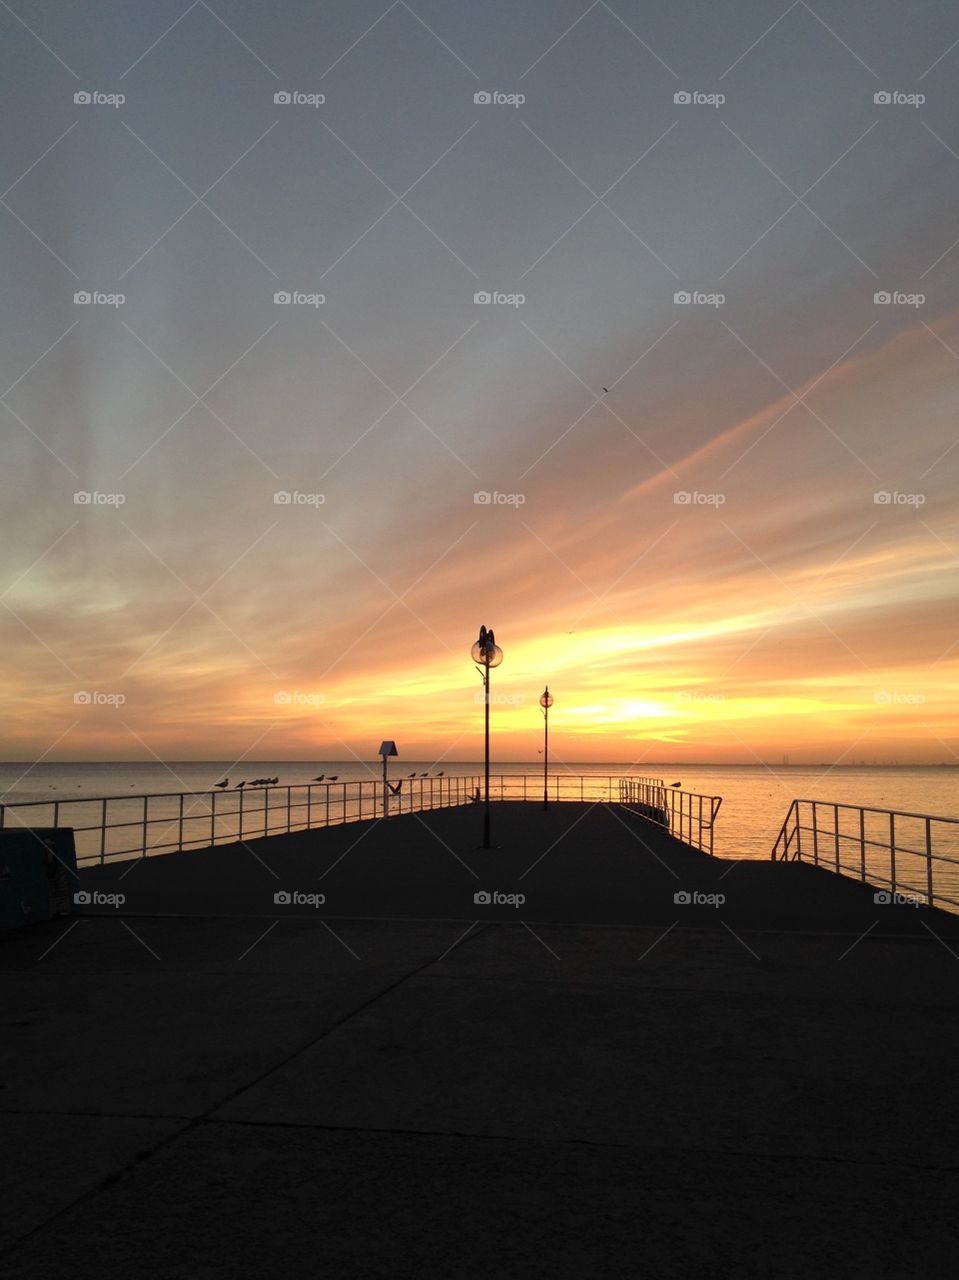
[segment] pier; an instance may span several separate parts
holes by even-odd
[[[467,804],[83,867],[80,915],[2,935],[0,955],[7,990],[1,1100],[7,1157],[0,1258],[9,1277],[351,1275],[918,1276],[941,1273],[953,1258],[955,1191],[954,1065],[959,1044],[959,916],[876,898],[876,888],[803,861],[738,862],[694,848],[615,801],[493,804],[493,850],[481,851],[478,806]]]

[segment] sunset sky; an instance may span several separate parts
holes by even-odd
[[[382,737],[395,737],[405,758],[475,760],[482,753],[481,683],[468,655],[481,623],[494,627],[506,658],[493,677],[497,758],[534,759],[543,732],[537,697],[548,680],[556,761],[959,761],[959,502],[959,11],[945,0],[608,4],[601,0],[342,0],[328,4],[166,0],[40,1],[1,7],[3,306],[0,582],[4,759],[370,759]]]

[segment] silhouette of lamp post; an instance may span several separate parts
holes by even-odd
[[[383,740],[380,745],[378,753],[382,759],[383,781],[383,818],[389,817],[389,788],[387,767],[389,758],[399,755],[394,740]]]
[[[548,720],[549,708],[553,705],[554,699],[550,693],[547,685],[539,699],[539,704],[543,710],[544,720],[544,795],[543,806],[544,810],[548,809]]]
[[[490,704],[490,670],[500,665],[503,659],[503,651],[496,645],[493,631],[481,625],[478,639],[471,648],[471,656],[483,678],[484,684],[485,776],[483,848],[490,849],[490,794],[489,790],[490,770],[490,741],[489,726]]]

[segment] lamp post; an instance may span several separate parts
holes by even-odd
[[[482,848],[490,849],[490,797],[489,793],[490,763],[489,717],[490,711],[490,670],[500,665],[503,659],[502,650],[496,645],[493,631],[481,625],[478,639],[471,648],[471,656],[483,678],[484,686],[485,774],[484,817],[483,843]]]
[[[543,710],[544,720],[544,795],[543,806],[544,810],[548,809],[548,718],[549,708],[553,705],[554,699],[550,693],[547,685],[539,699],[540,706]]]
[[[382,757],[383,783],[383,817],[387,818],[389,814],[389,788],[387,768],[388,759],[399,755],[394,740],[383,740],[380,745],[378,754]]]

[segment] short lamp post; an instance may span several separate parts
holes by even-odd
[[[548,809],[548,720],[549,708],[553,705],[554,699],[550,693],[547,685],[539,699],[539,704],[543,710],[544,720],[544,789],[543,810]]]
[[[389,788],[387,770],[388,759],[399,755],[394,740],[383,740],[380,745],[378,753],[382,759],[383,781],[383,817],[387,818],[389,814]]]
[[[496,645],[493,631],[481,625],[478,639],[471,648],[471,656],[483,678],[484,686],[485,775],[484,816],[483,841],[482,848],[490,850],[490,736],[489,727],[490,705],[490,670],[500,665],[503,659],[502,650]]]

